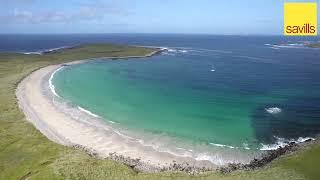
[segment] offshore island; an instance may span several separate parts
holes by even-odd
[[[194,162],[189,159],[177,159],[174,163],[171,156],[165,153],[155,154],[145,149],[128,152],[118,154],[112,151],[100,151],[94,148],[94,137],[90,138],[90,133],[81,133],[81,124],[58,112],[42,94],[43,83],[48,81],[53,72],[63,66],[86,62],[91,59],[104,57],[110,59],[123,59],[145,57],[155,55],[164,49],[100,44],[78,46],[41,54],[0,53],[1,70],[1,102],[2,119],[6,120],[1,122],[1,136],[5,137],[5,141],[1,142],[2,152],[0,161],[7,166],[1,165],[1,176],[25,179],[32,177],[42,178],[51,177],[89,177],[93,178],[114,177],[134,177],[138,179],[154,177],[180,177],[184,179],[192,177],[182,172],[194,173],[195,172],[203,172],[197,176],[210,179],[219,178],[269,178],[271,173],[275,177],[281,177],[285,173],[288,179],[300,176],[286,169],[294,168],[297,163],[304,164],[302,169],[312,166],[312,161],[319,157],[320,147],[316,141],[309,141],[301,145],[292,144],[282,149],[272,152],[267,161],[268,165],[264,163],[258,168],[247,166],[248,168],[237,165],[231,165],[228,169],[217,170],[207,162]],[[146,156],[150,157],[145,161],[139,158]],[[122,142],[117,138],[108,141]],[[256,160],[252,163],[261,164],[260,160]],[[121,144],[118,146],[130,146],[130,144]],[[280,155],[285,155],[280,158],[271,162]],[[137,152],[149,152],[141,155]],[[19,167],[15,170],[8,167]],[[310,47],[318,47],[318,45],[310,45]],[[249,171],[242,169],[255,169]],[[19,105],[23,112],[19,111]],[[223,173],[225,170],[231,173]],[[143,172],[158,172],[156,173],[147,173]],[[15,97],[16,92],[18,103]],[[126,158],[126,154],[131,158]],[[85,128],[84,132],[89,131]]]

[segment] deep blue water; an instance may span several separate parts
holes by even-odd
[[[143,45],[180,47],[191,47],[215,49],[219,49],[232,50],[240,52],[248,48],[253,48],[251,52],[254,53],[259,54],[259,46],[270,43],[283,44],[300,41],[318,41],[319,37],[296,37],[274,36],[234,36],[212,35],[195,35],[163,34],[77,34],[55,35],[6,35],[0,35],[0,51],[34,51],[55,48],[63,46],[70,46],[87,43],[115,43],[120,44]]]
[[[125,34],[103,34],[91,35],[79,34],[77,35],[0,35],[0,51],[30,52],[65,46],[71,46],[88,43],[111,43],[150,46],[168,47],[169,51],[164,53],[158,57],[153,57],[154,60],[146,63],[134,61],[120,62],[113,62],[116,69],[110,69],[111,74],[123,70],[127,71],[127,78],[168,84],[208,93],[222,92],[235,95],[239,98],[252,98],[243,104],[243,108],[250,106],[248,117],[256,139],[265,144],[275,143],[277,137],[289,139],[295,139],[299,137],[316,136],[320,131],[320,49],[307,48],[305,44],[319,41],[319,37],[303,37],[297,38],[278,36],[227,36],[205,35]],[[267,111],[268,108],[276,108],[282,110],[273,114]],[[214,77],[208,74],[214,69]],[[145,75],[154,73],[152,77]],[[234,101],[231,98],[224,101]],[[231,104],[238,104],[235,102],[227,102]],[[139,73],[139,66],[143,69]],[[234,113],[233,118],[238,117]]]

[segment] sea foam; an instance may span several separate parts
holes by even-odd
[[[54,75],[64,67],[62,66],[60,67],[54,71],[51,75],[49,79],[49,87],[52,92],[55,96],[60,97],[56,92],[55,89],[55,87],[52,82]]]
[[[309,48],[307,45],[311,43],[309,42],[301,42],[301,41],[297,43],[291,43],[275,44],[265,44],[263,45],[267,46],[272,49],[280,49],[284,48],[286,49],[290,49],[295,48],[293,49]]]
[[[271,114],[277,114],[282,112],[282,109],[281,109],[277,107],[270,107],[272,108],[268,108],[264,109],[267,110],[265,111]]]
[[[222,144],[214,143],[209,143],[209,144],[219,147],[226,147],[231,149],[238,148],[238,147],[231,146]]]
[[[99,118],[99,116],[95,114],[90,111],[83,108],[79,106],[78,107],[79,110],[84,112],[94,117]]]
[[[214,53],[215,54],[228,54],[233,52],[231,51],[220,50],[212,49],[199,48],[183,47],[156,47],[157,48],[161,48],[162,50],[162,54],[167,55],[175,56],[176,55],[182,54],[199,55],[204,53],[206,54],[210,53],[210,54]],[[155,46],[144,46],[147,47],[153,47]]]
[[[289,140],[284,138],[276,137],[274,137],[278,140],[273,144],[261,144],[261,146],[260,150],[264,151],[269,150],[275,150],[281,147],[283,147],[293,142],[296,143],[300,143],[304,142],[308,140],[315,140],[314,138],[310,137],[300,137],[297,139],[289,139]]]
[[[56,101],[54,105],[67,114],[70,114],[71,117],[80,121],[78,122],[84,122],[92,127],[98,126],[97,129],[105,129],[108,131],[105,133],[114,133],[124,138],[124,141],[130,142],[132,146],[139,147],[138,143],[144,147],[149,147],[153,149],[157,152],[164,152],[179,157],[186,157],[194,159],[198,161],[208,161],[216,165],[224,165],[232,162],[245,163],[249,162],[251,158],[251,154],[245,153],[240,155],[237,149],[232,146],[213,143],[210,143],[211,145],[224,147],[228,149],[224,150],[220,150],[215,148],[214,151],[210,151],[210,146],[203,145],[196,147],[192,147],[184,143],[182,144],[173,137],[170,137],[165,134],[162,135],[145,132],[135,131],[131,131],[126,128],[123,129],[121,125],[117,124],[113,126],[105,125],[103,123],[99,123],[95,124],[95,122],[100,122],[101,118],[97,115],[90,111],[80,106],[75,106],[70,103],[63,101]],[[138,146],[135,146],[134,143],[137,143]]]

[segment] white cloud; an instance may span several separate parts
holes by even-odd
[[[44,11],[38,12],[28,10],[14,9],[12,14],[6,15],[0,15],[0,23],[27,23],[31,24],[48,23],[65,23],[83,21],[98,21],[102,20],[107,15],[126,16],[130,14],[127,10],[119,6],[115,3],[103,3],[99,1],[94,3],[88,4],[83,4],[74,10],[70,12],[58,11]],[[34,1],[32,0],[20,0],[20,1]],[[15,1],[19,1],[19,0],[14,0]]]

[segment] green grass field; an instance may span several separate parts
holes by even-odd
[[[182,173],[166,172],[153,174],[137,172],[127,166],[111,160],[106,160],[96,159],[79,150],[57,144],[50,141],[29,123],[25,118],[23,113],[19,110],[15,94],[15,89],[17,85],[22,79],[33,71],[45,66],[82,59],[111,56],[135,56],[148,54],[154,49],[109,45],[87,45],[54,53],[42,55],[26,55],[11,53],[0,53],[0,179],[109,179],[216,179],[320,179],[320,144],[314,144],[296,153],[282,157],[272,163],[266,167],[252,171],[239,171],[228,174],[222,174],[218,172],[209,172],[205,174],[196,176],[192,176]]]

